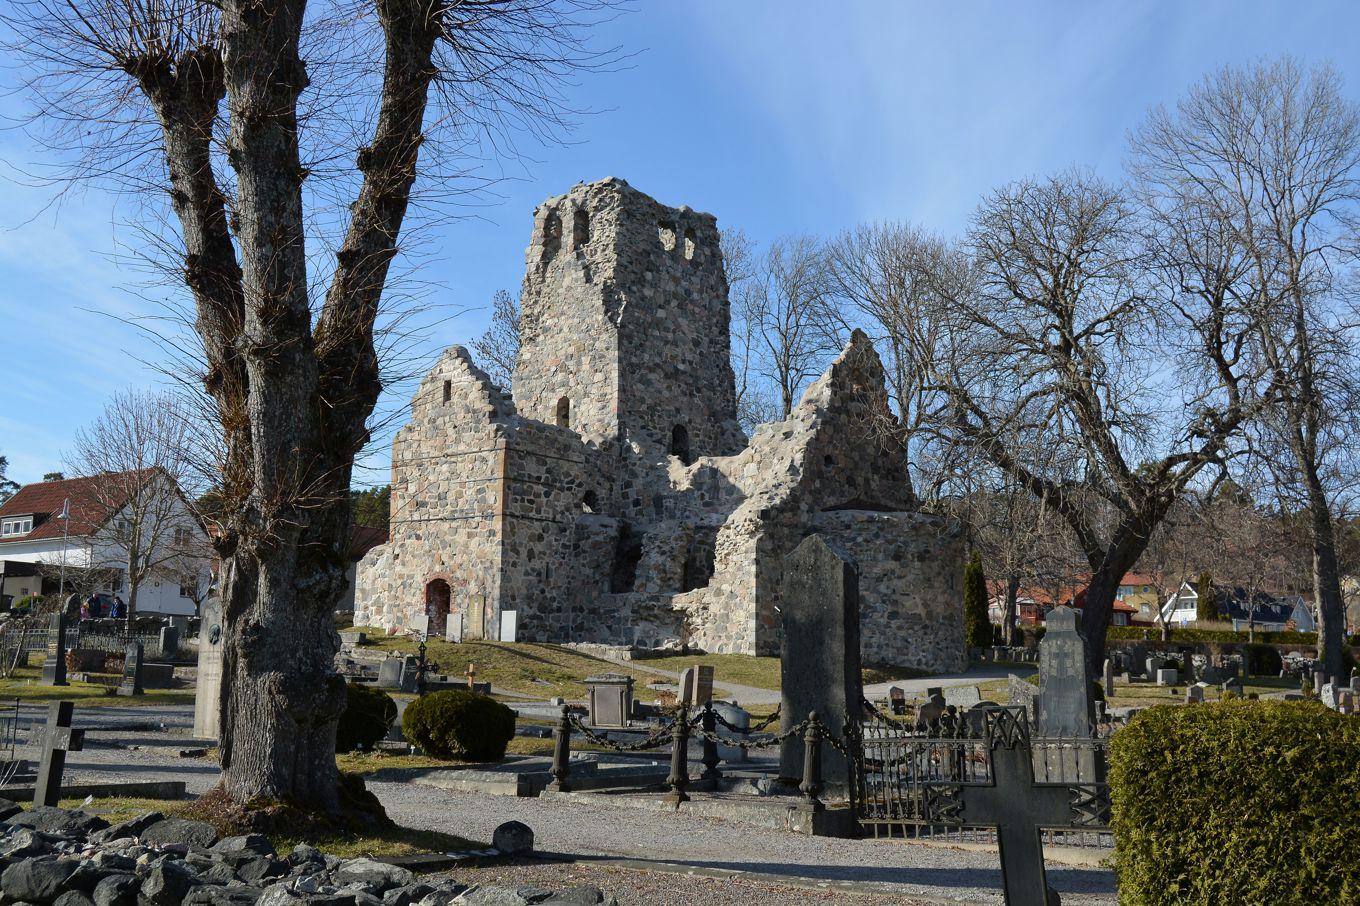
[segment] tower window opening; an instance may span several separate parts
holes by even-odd
[[[544,221],[542,245],[542,262],[546,263],[556,256],[561,247],[562,235],[562,221],[555,209],[547,214]]]
[[[684,235],[684,256],[687,261],[692,261],[696,250],[696,235],[693,228],[686,228]]]
[[[557,401],[556,408],[556,424],[561,427],[566,428],[571,428],[570,407],[570,401],[568,397],[564,396]]]
[[[658,224],[658,234],[661,245],[665,251],[670,252],[675,249],[677,238],[675,223],[664,221]]]
[[[678,457],[684,465],[692,465],[693,459],[691,454],[688,430],[684,425],[677,425],[672,428],[670,450],[670,455]]]
[[[572,242],[573,250],[579,249],[588,243],[590,239],[589,214],[584,208],[577,208],[574,213]]]
[[[593,514],[598,512],[598,496],[594,490],[587,490],[583,496],[582,505],[584,512]]]
[[[451,388],[452,384],[451,380],[443,380],[442,397],[444,403],[449,403],[451,400]]]

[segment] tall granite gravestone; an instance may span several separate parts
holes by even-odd
[[[1103,678],[1103,690],[1107,699],[1111,698],[1113,694],[1115,672],[1113,659],[1108,658],[1104,661]]]
[[[132,642],[125,647],[124,668],[121,682],[116,693],[121,696],[135,696],[144,694],[143,679],[143,645],[139,642]]]
[[[1046,622],[1047,630],[1040,644],[1040,690],[1038,704],[1038,727],[1040,736],[1089,736],[1094,719],[1092,679],[1086,657],[1086,642],[1076,628],[1077,611],[1067,606],[1059,606],[1049,613]]]
[[[464,629],[464,615],[461,613],[450,613],[446,620],[446,640],[455,643],[461,643],[463,639]]]
[[[781,703],[781,733],[806,719],[813,711],[833,735],[841,736],[847,721],[860,721],[863,696],[860,655],[860,609],[857,569],[851,556],[833,547],[821,535],[811,535],[785,557],[782,592]],[[781,744],[780,777],[800,780],[803,770],[804,742],[793,736]],[[824,782],[845,783],[849,768],[843,755],[824,743],[822,755]]]
[[[685,669],[682,673],[680,687],[680,701],[690,707],[701,707],[712,699],[714,668],[710,665],[695,665]]]
[[[162,658],[173,660],[177,654],[179,643],[179,629],[173,625],[168,625],[161,628],[159,632],[159,641]]]
[[[194,737],[205,739],[218,739],[220,735],[220,716],[223,664],[224,631],[220,598],[212,594],[202,605],[198,647],[198,660],[195,695],[194,726]]]
[[[66,675],[65,648],[66,620],[64,613],[59,612],[51,614],[49,622],[47,652],[43,667],[41,684],[52,686],[68,686]]]

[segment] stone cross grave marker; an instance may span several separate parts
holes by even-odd
[[[62,779],[67,751],[82,751],[85,731],[81,729],[72,729],[70,725],[73,713],[73,701],[60,701],[50,703],[46,725],[40,736],[41,760],[34,795],[34,806],[57,806],[60,800]]]
[[[125,696],[134,696],[144,694],[143,681],[143,645],[139,642],[127,644],[124,654],[124,668],[121,682],[117,690],[118,695]]]
[[[803,721],[814,711],[831,733],[839,737],[848,721],[860,721],[863,696],[860,654],[860,609],[857,567],[849,556],[833,547],[820,535],[811,535],[784,557],[782,595],[781,698],[781,733]],[[792,736],[781,743],[780,777],[802,778],[805,742]],[[828,783],[844,783],[849,776],[846,758],[830,746],[823,747],[823,780]]]
[[[691,707],[701,707],[706,703],[712,700],[714,669],[711,665],[695,665],[685,669],[682,673],[680,688],[680,702]]]
[[[1006,905],[1011,906],[1041,906],[1049,901],[1040,832],[1045,828],[1103,827],[1109,823],[1094,793],[1065,783],[1038,783],[1034,775],[1034,759],[1025,720],[1006,708],[992,711],[988,736],[990,752],[991,784],[962,784],[958,789],[962,806],[961,825],[996,827]]]
[[[1050,612],[1046,620],[1047,630],[1040,644],[1040,690],[1038,700],[1038,736],[1088,736],[1094,719],[1092,681],[1086,657],[1086,642],[1076,629],[1076,610],[1060,605]]]
[[[41,684],[51,686],[67,686],[65,651],[66,619],[64,613],[58,612],[51,615],[49,621],[47,652],[43,667]]]

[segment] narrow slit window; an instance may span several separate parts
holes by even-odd
[[[577,208],[574,213],[572,244],[573,250],[582,248],[590,241],[589,213],[583,208]]]
[[[556,405],[556,424],[561,427],[566,428],[571,428],[571,421],[570,402],[569,398],[564,396],[559,399]]]
[[[541,262],[546,263],[556,256],[561,248],[562,234],[562,220],[556,211],[549,211],[544,221]]]
[[[444,403],[449,403],[451,400],[451,388],[452,384],[451,380],[443,380],[442,397]]]
[[[693,228],[686,228],[684,235],[684,256],[687,261],[692,261],[694,257],[696,249],[696,235]]]

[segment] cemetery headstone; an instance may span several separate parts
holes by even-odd
[[[180,632],[176,626],[168,625],[161,628],[159,635],[159,641],[161,656],[168,659],[173,659],[178,651]]]
[[[1155,674],[1157,686],[1175,686],[1179,681],[1179,671],[1174,668],[1159,668]]]
[[[944,691],[944,700],[946,704],[964,708],[976,706],[982,701],[978,687],[972,685],[947,687]]]
[[[710,665],[695,665],[686,669],[682,674],[680,692],[680,701],[690,707],[701,707],[712,699],[714,672],[714,668]]]
[[[893,715],[901,716],[906,713],[906,700],[905,691],[900,687],[894,686],[889,688],[889,695],[890,709]]]
[[[73,703],[68,700],[50,703],[46,725],[41,736],[41,760],[34,795],[34,805],[57,807],[61,798],[62,779],[67,751],[79,751],[83,749],[84,729],[71,729]]]
[[[380,688],[391,689],[400,689],[401,681],[404,661],[396,657],[387,657],[380,663],[377,684]]]
[[[517,611],[502,611],[500,619],[500,634],[499,639],[503,642],[517,642]]]
[[[124,654],[124,668],[121,681],[116,693],[121,696],[134,696],[144,694],[143,677],[143,645],[139,642],[127,644]]]
[[[1164,658],[1155,655],[1147,658],[1145,662],[1146,676],[1155,680],[1158,671],[1162,669],[1166,662]]]
[[[1186,694],[1186,704],[1204,703],[1205,699],[1205,691],[1207,684],[1202,682],[1198,682],[1187,686]]]
[[[416,656],[407,656],[401,660],[401,671],[399,683],[399,690],[406,693],[416,693],[420,680],[421,664]]]
[[[1230,694],[1238,696],[1242,696],[1244,687],[1242,681],[1239,677],[1231,677],[1222,683],[1221,688],[1223,694]]]
[[[1128,662],[1126,666],[1126,671],[1131,678],[1136,677],[1141,678],[1146,677],[1146,664],[1148,656],[1147,646],[1139,643],[1130,647],[1127,656]]]
[[[463,640],[464,628],[464,615],[461,613],[453,613],[448,615],[446,622],[446,640],[455,643],[461,643]]]
[[[1338,706],[1338,687],[1331,683],[1327,683],[1322,686],[1320,693],[1321,703],[1332,710],[1337,710]]]
[[[750,714],[742,708],[724,703],[714,704],[715,713],[732,726],[739,729],[735,732],[720,724],[716,731],[721,738],[735,740],[745,736],[750,724]],[[735,763],[748,761],[746,750],[737,745],[724,745],[720,743],[718,747],[718,757],[724,762]]]
[[[1104,663],[1103,678],[1103,690],[1106,697],[1108,698],[1113,696],[1114,682],[1115,672],[1113,659],[1107,658]]]
[[[1076,610],[1061,604],[1049,614],[1046,622],[1047,630],[1040,644],[1040,687],[1038,703],[1038,736],[1088,736],[1094,719],[1092,681],[1086,657],[1086,644],[1076,627]]]
[[[1023,706],[1027,716],[1032,724],[1037,720],[1036,703],[1038,690],[1036,686],[1019,678],[1014,674],[1009,674],[1008,679],[1008,698],[1010,706]]]
[[[65,658],[66,616],[59,612],[51,615],[49,620],[47,652],[43,667],[41,684],[51,686],[68,686]]]
[[[220,708],[223,649],[224,644],[222,622],[221,601],[215,594],[203,602],[198,649],[198,663],[195,693],[194,736],[203,739],[217,739],[220,734]]]
[[[860,655],[860,607],[857,569],[852,558],[819,535],[811,535],[785,557],[782,594],[781,701],[782,732],[805,720],[813,711],[832,734],[840,736],[847,722],[860,720],[863,694]],[[781,743],[780,776],[788,780],[803,777],[804,742],[792,736]],[[823,750],[823,780],[830,784],[846,782],[849,768],[844,756],[828,745]]]
[[[1360,673],[1353,672],[1350,681],[1350,687],[1353,692],[1360,693]]]

